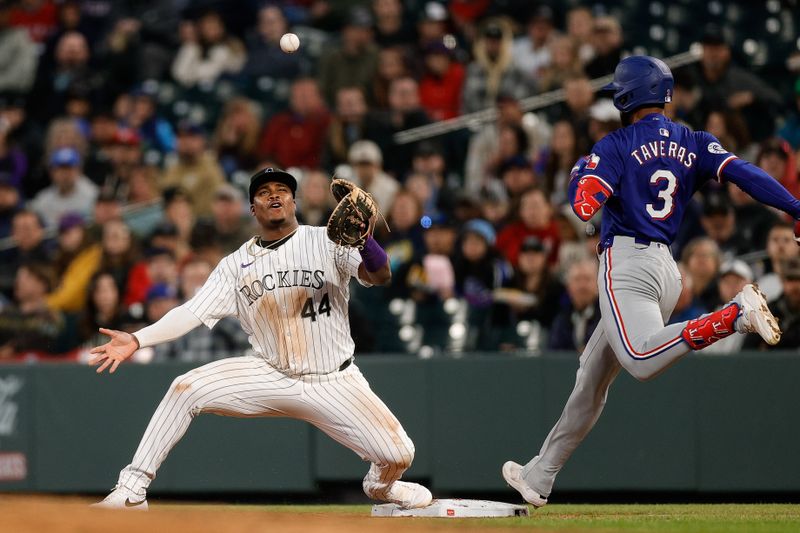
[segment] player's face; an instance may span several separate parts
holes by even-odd
[[[296,206],[295,201],[290,188],[285,184],[278,182],[267,182],[259,187],[254,196],[252,209],[254,215],[262,227],[269,228],[278,228],[288,221],[293,221],[295,218]]]

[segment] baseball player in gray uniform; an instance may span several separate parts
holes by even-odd
[[[558,473],[601,415],[610,385],[622,368],[639,380],[648,380],[660,374],[684,356],[736,333],[757,333],[769,344],[776,344],[782,334],[759,288],[748,284],[721,310],[691,320],[665,326],[681,292],[681,278],[670,249],[689,199],[699,187],[712,180],[732,182],[759,201],[782,210],[800,220],[800,202],[762,170],[728,152],[711,134],[686,128],[667,119],[662,110],[671,99],[674,78],[663,61],[647,56],[633,56],[623,59],[616,68],[613,83],[606,88],[614,91],[614,104],[621,112],[624,127],[596,142],[591,154],[576,163],[568,190],[574,212],[585,222],[602,208],[599,284],[601,320],[581,356],[575,386],[558,420],[535,457],[524,465],[509,460],[502,467],[503,478],[535,507],[545,505]]]
[[[260,233],[222,260],[193,298],[151,325],[133,333],[101,329],[112,340],[93,349],[91,364],[98,365],[98,374],[108,368],[113,373],[119,364],[140,348],[176,339],[201,324],[211,328],[223,317],[236,316],[249,338],[254,354],[215,361],[175,378],[151,419],[130,464],[121,471],[115,489],[95,507],[147,510],[146,492],[160,465],[183,435],[194,417],[204,412],[236,417],[290,417],[307,421],[372,464],[363,482],[364,493],[374,499],[395,503],[404,508],[420,508],[432,503],[431,491],[419,484],[398,481],[412,462],[416,448],[394,415],[372,390],[353,361],[354,343],[349,332],[348,313],[349,281],[352,276],[365,286],[386,284],[391,276],[386,254],[372,238],[362,250],[337,246],[327,238],[326,228],[298,225],[294,195],[298,184],[291,174],[268,167],[252,176],[250,186],[251,212],[260,225]]]

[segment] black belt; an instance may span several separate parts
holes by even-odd
[[[339,368],[338,369],[340,372],[348,368],[353,362],[353,357],[351,357],[341,364]]]
[[[602,253],[605,249],[610,248],[613,243],[615,236],[612,236],[598,243],[597,247],[597,251],[598,255]],[[632,237],[635,243],[640,245],[649,246],[654,243],[661,244],[668,246],[667,244],[660,241],[648,239],[643,237]],[[631,237],[624,235],[620,235],[626,237]]]

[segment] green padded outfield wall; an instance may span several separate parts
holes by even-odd
[[[796,355],[744,354],[733,357],[688,357],[653,382],[639,383],[623,374],[613,384],[604,415],[560,475],[557,487],[565,491],[678,491],[705,492],[800,491],[800,358]],[[425,480],[440,493],[505,490],[499,469],[504,459],[524,460],[534,455],[559,413],[572,387],[578,359],[562,355],[528,358],[497,354],[450,359],[421,360],[402,356],[362,356],[356,361],[376,391],[395,412],[416,444],[417,456],[406,478]],[[126,365],[113,375],[97,376],[90,367],[68,364],[0,366],[0,491],[105,492],[114,485],[117,473],[130,459],[149,418],[171,381],[192,366],[173,364],[143,366]],[[318,482],[359,482],[367,466],[355,455],[305,423],[282,419],[229,419],[211,415],[199,416],[165,463],[152,487],[152,493],[206,493],[247,492],[310,494],[318,492]]]

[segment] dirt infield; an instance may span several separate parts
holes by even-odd
[[[157,505],[148,512],[127,512],[95,510],[88,507],[90,501],[77,498],[33,496],[15,496],[1,495],[0,500],[0,532],[25,533],[29,532],[66,533],[162,533],[204,532],[229,533],[285,532],[290,533],[325,532],[357,533],[363,531],[389,531],[393,533],[467,531],[478,531],[482,529],[477,523],[472,525],[459,520],[457,524],[445,520],[432,523],[428,520],[401,518],[373,518],[353,513],[295,513],[271,512],[251,506]],[[491,531],[519,531],[519,529],[495,529]]]

